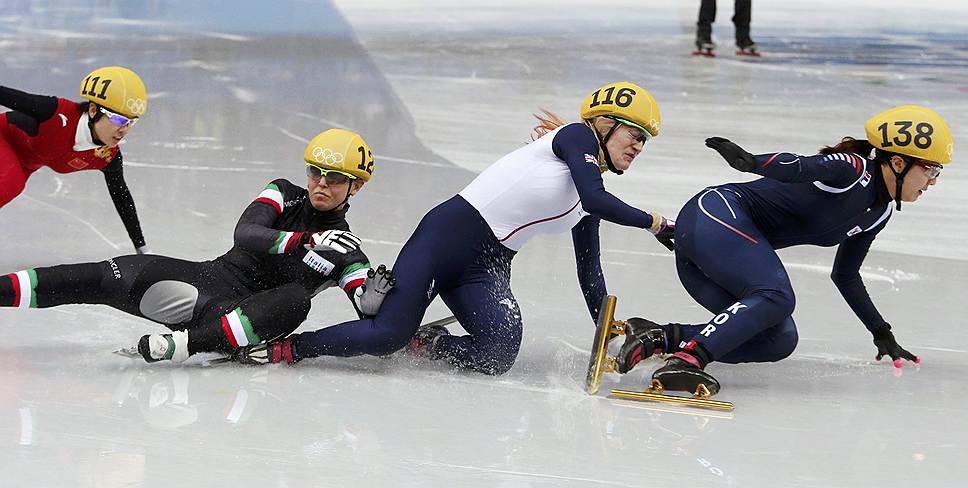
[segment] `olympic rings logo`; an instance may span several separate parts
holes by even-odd
[[[339,165],[344,161],[344,157],[342,153],[335,152],[328,148],[323,148],[318,146],[313,148],[312,155],[313,159],[318,163],[334,165]]]
[[[126,106],[132,113],[142,115],[140,114],[144,114],[146,107],[146,101],[142,99],[138,98],[128,98],[126,104]]]

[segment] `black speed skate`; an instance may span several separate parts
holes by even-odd
[[[714,50],[716,46],[710,39],[697,39],[696,44],[696,50],[691,53],[695,56],[715,57]]]
[[[711,396],[717,394],[720,389],[720,384],[716,379],[699,367],[698,362],[693,356],[685,352],[679,352],[674,354],[669,358],[664,366],[653,373],[653,380],[659,382],[665,390],[678,391],[683,391],[702,396]]]
[[[758,45],[750,39],[741,43],[737,43],[737,49],[735,54],[738,56],[760,57],[761,55],[758,49]]]
[[[733,403],[711,399],[720,389],[719,382],[700,367],[699,360],[694,356],[686,352],[677,352],[668,359],[665,365],[654,372],[650,385],[644,391],[612,390],[611,396],[627,400],[646,401],[680,405],[685,405],[716,410],[733,411]],[[692,396],[679,396],[667,394],[665,390],[690,392]]]
[[[661,325],[643,318],[634,317],[627,319],[625,331],[626,339],[616,357],[616,370],[620,373],[625,374],[635,367],[639,362],[654,355],[671,353],[673,348],[679,341],[679,324],[669,324]]]
[[[420,357],[434,358],[432,354],[433,346],[440,337],[446,335],[450,335],[449,330],[442,325],[431,324],[427,324],[419,327],[416,333],[406,346],[406,350],[410,355]]]

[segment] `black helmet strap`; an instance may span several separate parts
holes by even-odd
[[[905,167],[902,171],[898,172],[894,167],[890,160],[888,160],[888,165],[894,175],[896,180],[895,187],[895,203],[897,212],[901,210],[901,192],[905,175],[910,171],[914,164],[905,157],[904,156],[898,155],[905,163]]]
[[[620,175],[624,173],[624,171],[618,169],[614,166],[609,153],[605,145],[620,124],[620,122],[613,119],[613,125],[603,137],[600,137],[600,142],[604,159],[609,170],[614,173]],[[598,135],[598,131],[596,130],[596,135]]]

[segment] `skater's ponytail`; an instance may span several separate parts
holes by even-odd
[[[867,140],[863,139],[859,140],[849,136],[845,136],[840,143],[833,146],[827,146],[822,148],[818,153],[824,155],[839,153],[853,153],[858,154],[867,158],[871,158],[871,154],[875,147]]]
[[[539,124],[534,127],[531,137],[533,141],[558,128],[566,124],[556,114],[544,109],[539,109],[543,115],[533,114],[538,120]]]

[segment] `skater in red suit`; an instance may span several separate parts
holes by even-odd
[[[118,145],[146,111],[147,97],[144,85],[138,75],[128,69],[114,66],[96,69],[83,79],[79,95],[88,101],[80,103],[52,96],[34,95],[0,85],[0,104],[13,110],[0,114],[0,209],[22,192],[30,175],[45,165],[58,173],[70,173],[83,170],[99,170],[103,172],[111,198],[137,252],[143,255],[147,250],[132,196],[124,179],[121,154]]]

